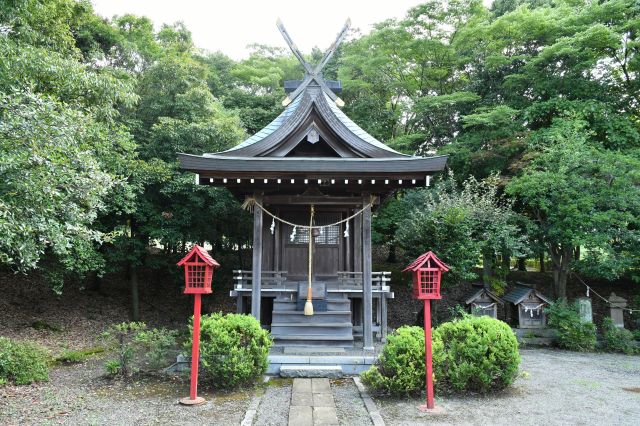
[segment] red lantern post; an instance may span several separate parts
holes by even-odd
[[[431,319],[430,304],[430,300],[437,299],[441,299],[440,289],[442,272],[447,272],[450,268],[436,256],[433,252],[430,251],[420,256],[402,272],[411,271],[413,275],[413,298],[420,300],[424,300],[424,314],[425,348],[426,388],[426,405],[419,406],[420,411],[432,412],[437,411],[434,402],[432,355]]]
[[[205,249],[195,245],[191,251],[176,265],[180,266],[184,266],[185,276],[185,294],[194,294],[194,308],[193,327],[190,396],[181,399],[180,403],[184,405],[196,405],[205,402],[204,398],[197,396],[197,387],[199,356],[201,294],[211,294],[212,290],[211,286],[212,282],[213,270],[221,265],[211,257]]]

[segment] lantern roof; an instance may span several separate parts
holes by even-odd
[[[523,284],[518,284],[515,288],[503,297],[504,300],[512,303],[515,305],[519,304],[525,300],[532,293],[537,297],[546,303],[551,303],[551,300],[542,294],[534,288]]]
[[[192,259],[194,255],[197,256],[205,263],[209,266],[216,268],[220,267],[220,264],[214,259],[209,255],[208,251],[196,244],[190,251],[187,255],[178,262],[177,266],[182,266],[191,259]]]
[[[411,271],[415,271],[422,267],[426,263],[431,260],[436,264],[438,268],[445,272],[449,271],[449,266],[440,260],[432,251],[428,251],[420,256],[412,263],[406,268],[401,272]]]

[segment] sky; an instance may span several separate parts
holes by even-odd
[[[191,0],[92,0],[96,13],[108,18],[129,13],[150,17],[157,29],[164,23],[183,21],[191,32],[196,46],[213,52],[220,51],[236,60],[248,57],[249,51],[247,45],[255,43],[287,47],[276,26],[276,21],[278,17],[282,20],[289,34],[303,53],[310,53],[313,47],[318,46],[324,51],[334,40],[347,18],[351,19],[353,28],[358,28],[364,33],[369,32],[373,24],[389,18],[402,18],[410,8],[421,3],[421,0],[325,0],[318,2],[295,0],[272,0],[266,1],[252,0],[199,1]]]

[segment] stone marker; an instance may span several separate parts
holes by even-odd
[[[592,306],[591,299],[586,297],[581,297],[577,299],[577,300],[581,322],[586,323],[593,323],[593,319]]]
[[[626,308],[627,304],[627,300],[619,296],[612,292],[609,297],[610,305],[611,317],[614,325],[620,328],[624,328],[623,308]]]

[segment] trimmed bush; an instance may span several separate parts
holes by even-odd
[[[627,354],[633,354],[639,351],[635,343],[635,337],[632,331],[623,328],[619,328],[615,326],[611,318],[607,317],[603,319],[602,330],[604,349],[611,352],[619,352]]]
[[[201,319],[200,360],[202,364],[202,375],[204,380],[214,387],[221,388],[232,388],[252,384],[264,374],[268,366],[268,355],[272,342],[268,332],[262,328],[258,320],[248,315],[215,313],[210,315],[203,315]],[[184,346],[191,349],[190,339]]]
[[[7,383],[11,382],[19,385],[48,380],[48,356],[46,350],[40,346],[29,342],[17,342],[4,337],[0,337],[0,383]]]
[[[466,315],[459,319],[442,324],[433,331],[433,345],[434,379],[436,390],[440,393],[473,391],[482,393],[507,387],[514,381],[518,374],[520,359],[516,337],[508,325],[503,322],[486,316],[480,317]],[[418,327],[402,327],[390,335],[377,363],[361,376],[364,383],[377,393],[390,394],[399,396],[417,394],[425,388],[424,342],[424,330]]]
[[[361,375],[362,381],[376,393],[398,395],[408,395],[419,394],[425,387],[425,366],[424,362],[425,352],[424,330],[420,327],[410,326],[403,326],[388,336],[387,342],[382,349],[381,354],[376,364]]]
[[[594,351],[596,344],[596,329],[594,324],[582,322],[579,313],[579,306],[577,303],[569,304],[563,299],[550,305],[546,310],[548,317],[548,325],[557,331],[558,345],[562,348],[577,351]]]
[[[483,393],[505,388],[512,384],[518,374],[518,368],[521,361],[516,336],[506,323],[486,316],[478,317],[467,315],[460,319],[444,323],[435,329],[433,334],[434,346],[434,368],[435,384],[438,391],[443,393],[468,391]]]

